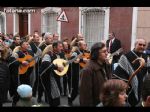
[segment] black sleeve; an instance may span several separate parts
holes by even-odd
[[[121,41],[119,40],[117,41],[118,49],[121,48]]]
[[[40,71],[40,75],[43,75],[44,73],[45,70],[45,73],[50,73],[52,69],[53,70],[56,70],[58,67],[56,65],[49,63],[51,62],[45,61],[41,63],[40,69],[39,73]]]
[[[122,79],[127,80],[129,79],[129,76],[126,71],[124,71],[119,65],[115,70],[112,78],[118,79]]]
[[[20,64],[23,64],[21,62],[17,61],[15,57],[9,57],[8,61],[9,65],[9,68],[11,66],[16,68],[17,67],[18,68]]]

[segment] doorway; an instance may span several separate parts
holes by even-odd
[[[27,35],[28,35],[28,14],[26,13],[21,14],[23,13],[19,14],[19,33],[21,37],[23,37]]]

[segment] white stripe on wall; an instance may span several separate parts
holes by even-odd
[[[32,34],[31,33],[31,15],[32,14],[28,13],[28,35]]]
[[[16,15],[17,14],[13,13],[13,35],[15,35],[16,31],[15,32],[16,24]]]
[[[6,13],[4,13],[4,29],[5,33],[4,31],[5,35],[7,31],[6,28]]]
[[[137,34],[137,21],[138,11],[138,7],[133,7],[132,21],[132,28],[131,41],[131,51],[134,47],[134,46]]]
[[[110,12],[110,8],[107,8],[105,11],[105,17],[104,30],[104,40],[107,40],[108,39],[109,31],[109,26]]]

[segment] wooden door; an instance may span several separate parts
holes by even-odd
[[[27,35],[28,35],[28,14],[26,13],[22,14],[19,14],[19,33],[21,37],[23,37]]]

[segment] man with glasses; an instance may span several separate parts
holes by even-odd
[[[115,77],[125,81],[128,82],[129,78],[137,69],[140,65],[139,61],[134,62],[136,63],[132,63],[135,59],[139,58],[143,58],[145,61],[146,63],[147,59],[147,55],[143,53],[145,49],[146,45],[146,41],[143,39],[137,39],[135,43],[135,45],[134,49],[130,51],[124,55],[121,56],[118,63],[119,63],[118,66],[115,71],[113,75]],[[145,66],[132,78],[131,82],[130,87],[127,92],[128,96],[128,102],[131,106],[135,106],[140,102],[141,98],[141,90],[143,82],[143,81],[147,73],[147,66]]]
[[[91,54],[89,62],[85,68],[83,68],[83,72],[82,70],[80,77],[81,75],[80,92],[80,105],[83,106],[95,106],[101,102],[99,96],[100,92],[101,94],[102,85],[103,85],[105,81],[109,80],[111,77],[110,63],[109,65],[107,62],[107,56],[108,54],[107,49],[104,43],[100,42],[98,42],[94,44],[91,49]]]

